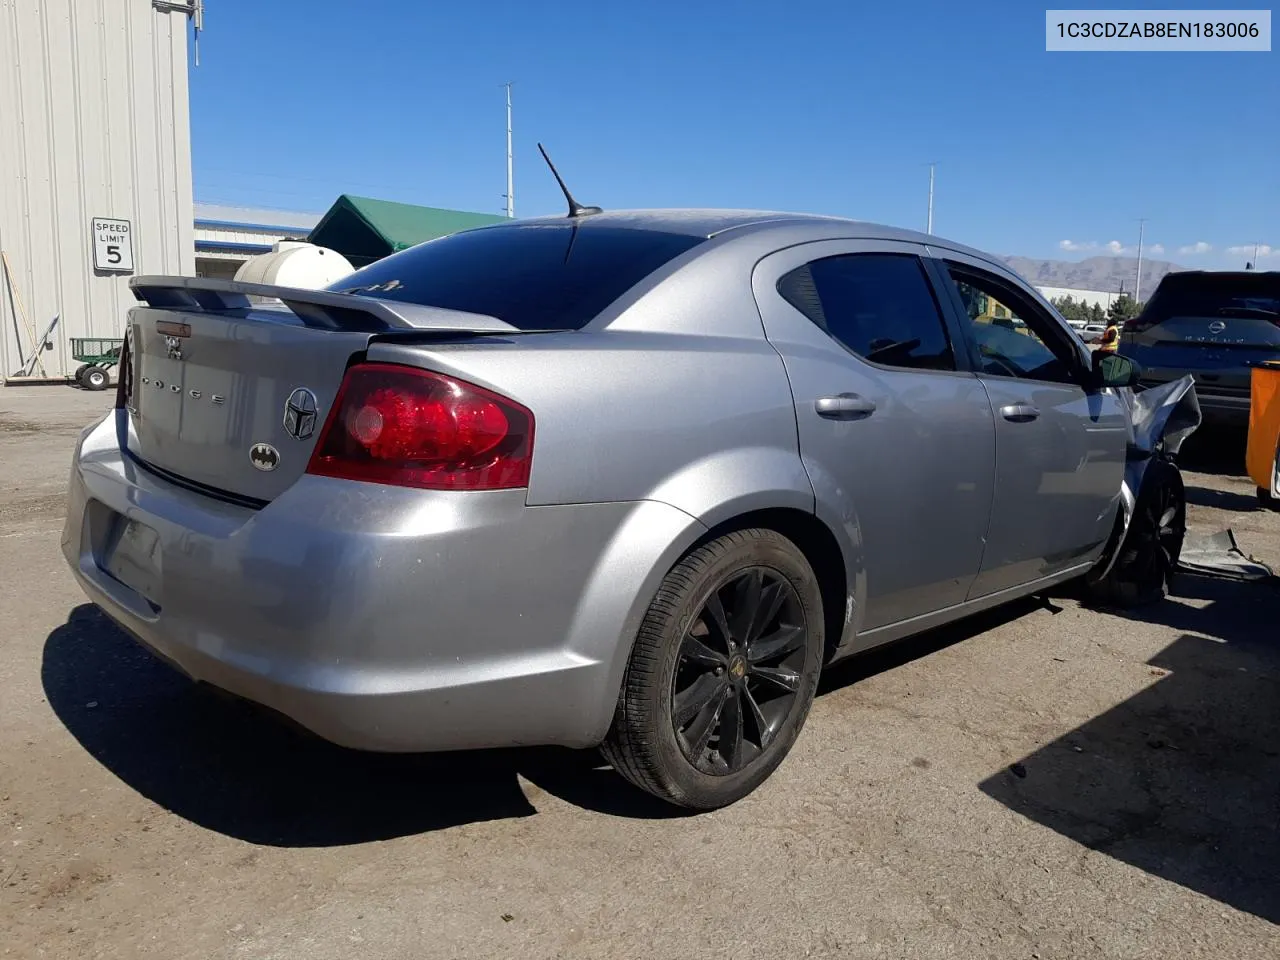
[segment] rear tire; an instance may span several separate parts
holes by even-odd
[[[1176,570],[1186,531],[1186,503],[1183,483],[1179,469],[1167,460],[1156,459],[1149,464],[1135,507],[1134,515],[1118,556],[1107,575],[1099,580],[1086,579],[1087,598],[1096,605],[1119,607],[1134,607],[1158,601],[1167,596]]]
[[[694,809],[713,809],[731,804],[751,793],[781,764],[802,728],[814,698],[824,650],[824,617],[819,583],[803,554],[791,541],[769,528],[731,532],[691,552],[668,573],[644,617],[627,667],[613,723],[601,751],[616,771],[636,786],[677,805]]]
[[[73,377],[76,382],[83,387],[84,385],[84,375],[88,370],[92,368],[93,364],[83,364],[76,369]]]
[[[105,389],[109,384],[110,380],[108,371],[100,367],[94,366],[90,366],[83,374],[81,381],[84,387],[89,390],[98,391]]]

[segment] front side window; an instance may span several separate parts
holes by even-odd
[[[835,256],[816,260],[790,271],[778,281],[778,291],[784,299],[851,352],[869,362],[887,366],[932,370],[956,370],[952,348],[936,301],[919,259],[913,255],[868,253]]]
[[[979,370],[988,375],[1061,382],[1073,382],[1078,358],[1052,319],[1015,287],[990,274],[955,263],[948,263],[947,267],[965,309],[968,337],[976,347]]]

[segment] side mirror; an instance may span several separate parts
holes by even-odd
[[[1116,353],[1105,351],[1094,351],[1092,359],[1092,367],[1095,384],[1100,387],[1132,387],[1138,384],[1142,371],[1141,367],[1134,361]]]

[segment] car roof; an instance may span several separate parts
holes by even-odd
[[[1252,281],[1258,278],[1274,279],[1280,276],[1280,271],[1271,270],[1267,271],[1193,270],[1178,270],[1165,274],[1161,281],[1169,280],[1175,283],[1194,283],[1200,281],[1216,282],[1241,280],[1246,281]]]
[[[672,208],[667,209],[611,210],[580,216],[576,221],[580,228],[605,227],[653,231],[711,238],[731,231],[756,232],[773,229],[792,229],[812,225],[816,239],[831,237],[834,231],[849,237],[932,244],[986,258],[986,254],[936,236],[881,224],[825,215],[762,210]],[[524,219],[477,229],[501,229],[510,225],[563,224],[576,222],[563,215]]]
[[[1144,312],[1157,299],[1163,300],[1170,296],[1183,296],[1195,291],[1216,293],[1220,294],[1231,291],[1241,294],[1263,292],[1273,297],[1280,288],[1280,271],[1243,271],[1181,270],[1164,274],[1144,308]]]
[[[818,223],[840,222],[841,218],[773,211],[724,209],[672,208],[658,209],[609,210],[578,217],[578,224],[584,227],[597,226],[654,231],[709,238],[728,230],[783,221],[790,223],[812,221]],[[526,224],[533,223],[562,224],[570,221],[564,214],[522,220]]]

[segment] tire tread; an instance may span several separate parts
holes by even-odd
[[[1176,574],[1177,557],[1174,557],[1175,570],[1169,572],[1164,581],[1154,589],[1144,591],[1141,586],[1126,577],[1126,571],[1119,559],[1105,577],[1097,580],[1086,580],[1086,598],[1091,605],[1119,609],[1131,609],[1154,603],[1164,599],[1168,596],[1173,578]],[[1159,484],[1174,484],[1185,511],[1185,492],[1181,475],[1176,465],[1166,460],[1157,460],[1150,465],[1148,478],[1144,480],[1135,513],[1153,493]],[[1123,550],[1125,546],[1122,542],[1118,548]]]
[[[748,528],[730,532],[693,550],[668,572],[642,620],[624,675],[614,719],[609,733],[599,750],[616,772],[640,789],[685,806],[708,807],[688,795],[661,773],[653,730],[644,723],[641,705],[646,702],[656,676],[661,670],[668,629],[691,593],[713,565],[735,550],[754,542],[767,541],[800,553],[791,541],[776,531],[766,528]]]

